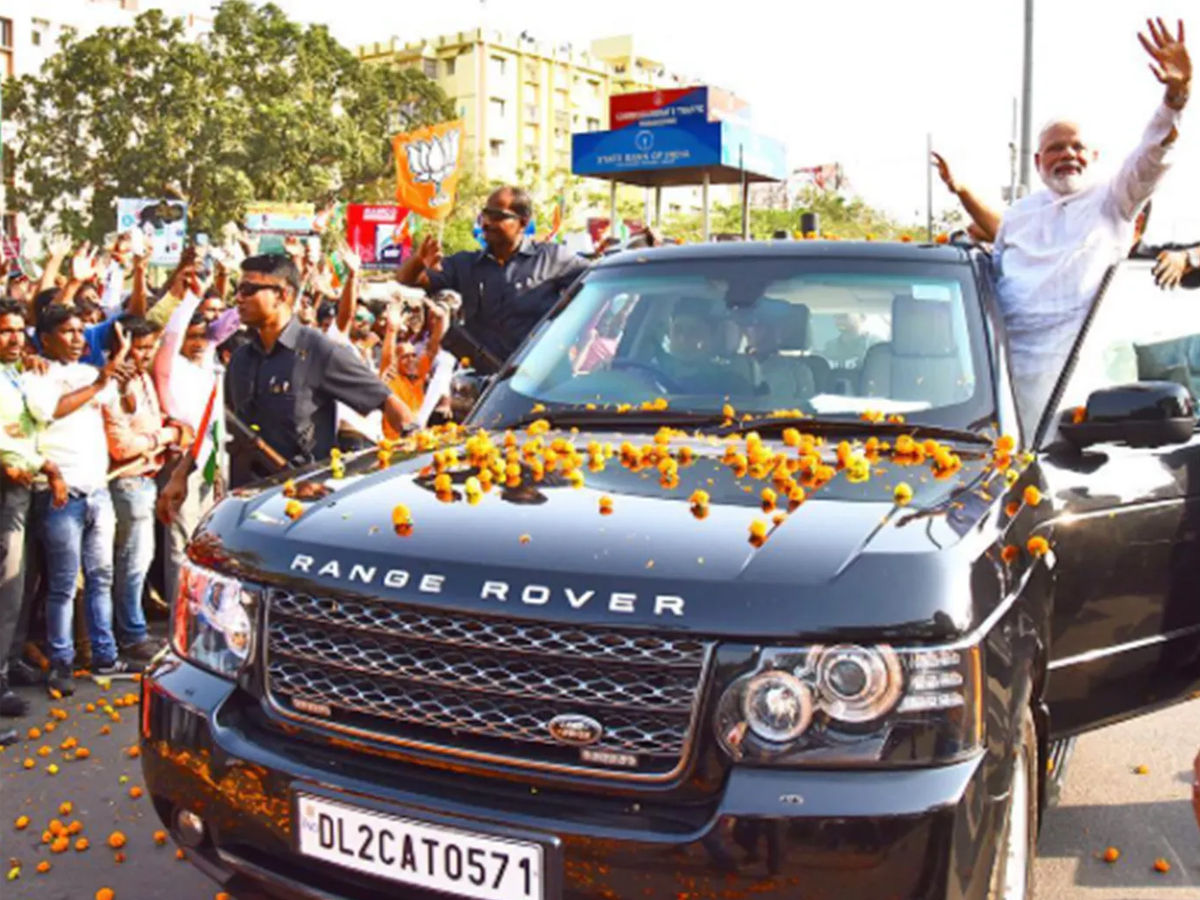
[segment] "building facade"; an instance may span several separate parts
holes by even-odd
[[[57,51],[64,36],[84,37],[101,28],[131,26],[141,10],[138,0],[12,0],[0,0],[0,92],[4,80],[37,73],[49,57]],[[0,207],[3,211],[2,230],[5,241],[13,241],[20,232],[20,215],[18,210],[9,209],[6,202],[13,185],[14,170],[9,153],[3,152],[3,180],[0,184]],[[213,20],[197,14],[182,15],[189,36],[196,37],[210,28]],[[4,123],[2,136],[5,146],[13,136],[8,125]]]
[[[609,97],[615,94],[692,85],[698,81],[667,70],[664,64],[639,52],[631,35],[593,40],[587,49],[543,43],[524,33],[516,36],[482,28],[405,43],[393,40],[357,47],[358,56],[368,62],[389,63],[418,68],[442,88],[465,124],[464,161],[484,179],[520,183],[538,192],[560,184],[571,171],[571,133],[609,129]],[[663,212],[698,209],[699,192],[688,188],[665,191]],[[641,188],[622,189],[622,197],[643,200]],[[607,192],[607,187],[598,182],[594,190]]]

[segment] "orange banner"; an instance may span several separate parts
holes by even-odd
[[[432,220],[443,220],[452,212],[460,168],[463,128],[462,119],[426,127],[404,134],[394,136],[392,140],[397,170],[397,202],[424,218]]]

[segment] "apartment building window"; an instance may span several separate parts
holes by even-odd
[[[595,98],[600,98],[601,94],[601,85],[599,80],[593,79],[589,79],[588,83],[591,89],[592,95]]]
[[[498,158],[503,154],[504,146],[504,141],[496,139],[491,139],[489,142],[489,151],[490,157],[494,159]]]
[[[445,74],[448,76],[454,76],[456,71],[456,59],[450,58],[445,60]]]
[[[505,100],[498,98],[491,98],[489,102],[489,112],[494,116],[498,118],[504,118],[506,105]]]
[[[11,19],[4,18],[0,18],[0,47],[7,49],[11,49],[13,45],[13,23]]]
[[[524,149],[525,157],[526,161],[536,161],[539,156],[537,147],[533,145],[526,145]]]
[[[539,106],[535,103],[527,103],[525,106],[525,115],[526,121],[534,123],[539,122]]]
[[[422,64],[423,74],[430,79],[436,79],[438,74],[437,59],[424,59]]]
[[[501,78],[505,77],[507,61],[504,57],[493,56],[490,58],[491,74],[494,77]]]
[[[587,120],[587,131],[591,132],[600,131],[600,122],[598,118],[588,117]]]

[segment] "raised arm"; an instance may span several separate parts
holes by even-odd
[[[48,243],[49,255],[41,277],[37,285],[34,295],[44,290],[55,287],[57,278],[60,272],[62,264],[70,253],[71,247],[70,239],[61,235],[50,239]]]
[[[385,333],[381,355],[379,373],[382,380],[386,383],[392,378],[395,362],[395,354],[396,340],[401,323],[401,316],[394,300],[390,302],[385,311]]]
[[[442,248],[437,238],[432,235],[426,235],[417,251],[411,254],[402,264],[397,273],[397,280],[402,284],[409,286],[428,287],[430,283],[429,278],[429,270],[440,266],[442,259]]]
[[[98,272],[98,262],[90,242],[84,242],[72,258],[67,283],[56,299],[56,301],[65,305],[71,304],[75,295],[85,282],[97,276]]]
[[[361,257],[346,244],[338,251],[347,269],[347,274],[342,289],[335,321],[335,327],[343,334],[348,333],[354,315],[358,297],[358,278],[361,267]]]
[[[1158,81],[1164,85],[1163,101],[1154,114],[1139,145],[1123,164],[1111,184],[1110,195],[1117,216],[1131,222],[1155,190],[1168,168],[1167,153],[1175,143],[1180,114],[1189,100],[1192,67],[1185,43],[1183,22],[1179,20],[1177,35],[1173,37],[1162,19],[1147,21],[1150,37],[1138,34],[1139,40],[1153,61],[1148,65]]]
[[[948,164],[940,154],[933,152],[932,162],[946,188],[957,197],[965,210],[989,242],[994,241],[1000,225],[1001,216],[974,195],[968,187],[959,183],[954,179]]]

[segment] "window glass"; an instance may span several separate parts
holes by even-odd
[[[575,297],[524,352],[515,373],[494,396],[514,391],[528,402],[571,405],[639,403],[665,396],[673,408],[718,412],[728,400],[740,411],[768,413],[783,409],[821,415],[856,416],[868,410],[901,413],[956,427],[974,427],[992,414],[991,387],[972,272],[967,266],[867,260],[731,259],[602,267],[589,272]]]
[[[1200,396],[1200,298],[1194,290],[1163,291],[1154,284],[1151,263],[1124,263],[1117,271],[1097,307],[1060,401],[1059,412],[1085,405],[1089,394],[1100,389],[1143,381],[1175,381],[1187,387],[1194,398]]]

